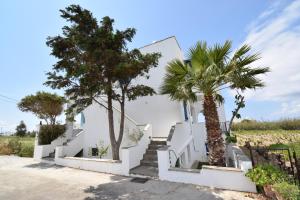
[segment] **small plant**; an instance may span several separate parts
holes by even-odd
[[[246,176],[250,178],[253,182],[255,182],[257,186],[274,185],[272,184],[279,183],[284,181],[288,181],[288,183],[290,179],[287,174],[286,174],[277,167],[274,166],[269,164],[265,164],[263,165],[259,165],[254,168],[249,170],[246,174]]]
[[[109,144],[108,146],[104,146],[104,143],[101,139],[97,145],[96,145],[98,150],[98,154],[99,158],[101,158],[107,154],[109,148]]]
[[[282,183],[277,183],[273,185],[273,188],[286,200],[296,200],[300,199],[300,191],[297,185],[291,184],[287,182],[280,182]]]
[[[237,143],[237,139],[236,135],[227,135],[225,140],[226,140],[227,143]]]
[[[12,150],[12,154],[17,154],[21,151],[22,145],[22,144],[18,138],[12,138],[14,139],[10,139],[8,142],[8,146],[7,144],[8,148],[10,148]]]
[[[143,136],[144,134],[142,130],[138,129],[134,129],[133,131],[134,132],[128,135],[130,140],[136,144],[138,143]]]

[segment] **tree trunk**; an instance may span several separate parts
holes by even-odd
[[[110,142],[111,140],[112,154],[113,160],[119,160],[119,146],[118,146],[115,138],[114,127],[113,109],[112,104],[112,95],[110,90],[107,95],[108,101],[107,100],[108,110],[108,114],[109,130]]]
[[[204,98],[204,106],[203,104],[204,109],[205,123],[206,123],[207,137],[209,152],[209,164],[212,165],[221,166],[225,166],[224,151],[224,141],[222,137],[217,109],[214,99],[212,95],[205,95]]]
[[[123,137],[124,130],[125,118],[125,93],[122,93],[122,99],[120,103],[121,111],[121,116],[120,123],[119,134],[117,142],[118,147],[120,147]]]

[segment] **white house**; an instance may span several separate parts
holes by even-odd
[[[108,153],[100,160],[96,154],[96,147],[101,142],[103,147],[110,146],[108,126],[107,111],[102,107],[95,103],[86,108],[81,115],[81,125],[80,129],[74,129],[74,125],[68,121],[68,128],[64,137],[60,137],[48,145],[38,145],[37,140],[35,148],[34,158],[41,161],[48,162],[52,160],[57,164],[72,167],[89,170],[131,176],[137,176],[158,177],[159,179],[211,186],[227,189],[231,189],[245,191],[255,191],[255,187],[244,175],[244,171],[250,167],[248,160],[244,160],[245,165],[240,163],[233,168],[222,168],[207,166],[200,169],[192,169],[197,167],[197,163],[207,161],[206,135],[202,104],[203,102],[202,94],[198,94],[198,101],[194,103],[183,104],[183,102],[171,101],[167,95],[159,95],[159,89],[163,80],[167,63],[175,59],[184,60],[179,44],[174,36],[153,43],[140,48],[141,53],[146,53],[159,52],[162,56],[159,61],[159,66],[150,70],[150,79],[139,78],[138,82],[150,86],[155,89],[158,94],[153,96],[141,97],[134,101],[126,102],[126,107],[125,130],[120,152],[120,161],[112,161],[111,150],[109,147]],[[218,111],[221,129],[226,131],[226,120],[223,105],[219,105]],[[115,102],[114,107],[115,132],[117,135],[120,116],[119,106]],[[138,136],[140,133],[141,138],[137,141],[132,140],[132,136]],[[237,160],[236,154],[229,153],[234,160]],[[233,179],[229,184],[225,181],[226,177]],[[99,101],[104,101],[106,97],[99,97]],[[210,176],[215,177],[214,180],[210,180]],[[51,159],[55,155],[55,159]]]

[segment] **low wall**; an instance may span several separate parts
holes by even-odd
[[[65,157],[63,158],[55,158],[55,163],[58,165],[74,168],[92,171],[106,173],[121,175],[126,175],[124,172],[122,165],[122,162],[118,161],[111,160],[105,159],[82,158],[70,157]]]
[[[150,140],[152,136],[152,126],[149,124],[148,124],[144,127],[143,132],[144,134],[140,140],[135,146],[129,147],[124,147],[121,149],[122,153],[122,161],[125,174],[125,175],[129,175],[129,173],[130,169],[131,169],[139,165],[140,165],[140,161],[142,160],[143,156],[147,149],[150,142]]]
[[[256,192],[256,188],[255,184],[248,179],[243,171],[239,169],[226,167],[205,166],[200,170],[195,170],[176,168],[170,168],[168,148],[163,149],[159,149],[158,152],[159,174],[159,179],[162,180],[192,184],[217,188],[224,189],[240,191],[249,192]]]
[[[239,147],[234,144],[228,144],[226,148],[227,156],[230,160],[231,159],[235,168],[238,168],[245,172],[252,168],[252,163],[250,159],[244,153]]]
[[[50,145],[35,145],[34,150],[34,156],[33,156],[35,160],[39,160],[45,157],[49,156],[50,153],[54,152],[54,150],[53,145],[49,144]]]

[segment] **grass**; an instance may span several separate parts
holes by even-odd
[[[25,145],[34,145],[35,137],[26,137],[10,136],[0,136],[0,144],[3,143],[7,142],[11,139],[20,139],[20,142]]]
[[[26,137],[8,136],[0,136],[0,155],[10,155],[15,153],[16,154],[22,157],[32,157],[33,155],[34,144],[35,138],[33,137]],[[18,145],[18,143],[22,144],[20,145]],[[19,148],[18,146],[19,146],[21,147]]]
[[[274,149],[279,148],[285,148],[287,147],[296,152],[298,158],[299,156],[300,158],[300,131],[298,130],[243,130],[241,131],[234,131],[233,133],[236,135],[237,139],[237,144],[240,146],[244,146],[245,142],[249,141],[252,146],[264,146],[269,147]]]
[[[300,142],[300,130],[242,130],[240,131],[233,131],[233,134],[235,134],[237,138],[237,142],[239,146],[244,146],[245,142],[249,141],[251,145],[256,146],[269,146],[273,144],[288,144]]]

